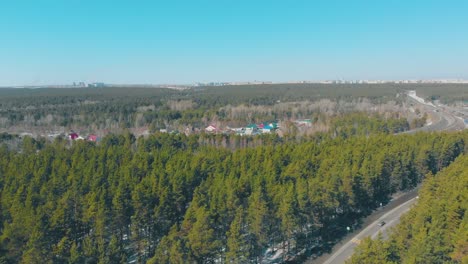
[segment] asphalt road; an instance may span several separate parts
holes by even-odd
[[[452,131],[461,130],[465,128],[463,120],[459,118],[454,114],[446,107],[433,106],[425,104],[422,104],[416,100],[410,97],[407,99],[414,103],[422,106],[425,112],[426,112],[432,116],[437,118],[432,124],[419,128],[408,131],[402,133],[414,133],[422,131]]]
[[[354,252],[355,247],[360,243],[363,238],[367,237],[376,238],[380,232],[384,237],[388,236],[387,231],[392,227],[398,224],[401,215],[408,211],[411,207],[417,200],[417,198],[413,198],[407,201],[386,213],[371,224],[338,249],[335,253],[328,258],[323,264],[334,264],[345,263],[346,260],[351,257]],[[380,223],[384,220],[385,225],[381,226]]]
[[[418,188],[413,190],[399,195],[384,207],[380,208],[364,219],[364,223],[360,229],[354,231],[342,239],[341,242],[334,246],[332,250],[329,254],[324,254],[320,257],[308,259],[305,263],[310,264],[322,264],[326,263],[330,264],[339,263],[343,263],[354,253],[354,249],[360,242],[364,238],[368,236],[374,238],[381,232],[384,237],[387,237],[390,228],[398,224],[401,216],[410,209],[413,204],[417,201]],[[385,221],[386,225],[379,226],[380,221]]]

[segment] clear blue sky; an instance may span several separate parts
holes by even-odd
[[[199,81],[222,81],[267,80],[275,81],[339,79],[397,79],[468,78],[468,1],[393,0],[312,0],[306,1],[276,0],[186,0],[121,1],[91,0],[12,0],[0,2],[0,85],[61,84],[76,81],[118,83],[189,83]]]

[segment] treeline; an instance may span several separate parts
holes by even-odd
[[[242,85],[214,87],[198,87],[193,89],[200,92],[204,95],[199,98],[204,101],[219,102],[219,106],[224,106],[229,104],[234,105],[245,103],[253,105],[272,105],[279,101],[293,102],[307,100],[317,100],[325,98],[337,100],[351,100],[361,98],[369,98],[375,103],[382,103],[395,98],[396,94],[403,91],[409,86],[405,85],[387,84],[329,84],[310,83],[306,84],[275,84],[253,85]]]
[[[468,263],[468,169],[468,155],[459,158],[448,167],[435,176],[430,175],[425,181],[420,193],[418,201],[415,207],[411,209],[409,213],[402,217],[401,222],[393,231],[387,241],[380,237],[375,240],[368,238],[362,241],[355,254],[348,263],[364,264],[371,263]]]
[[[385,203],[393,192],[413,188],[429,173],[434,174],[451,163],[456,157],[465,152],[468,133],[447,134],[387,135],[381,134],[343,138],[321,135],[307,142],[265,140],[261,146],[233,150],[205,145],[203,136],[191,136],[162,134],[136,139],[130,134],[106,136],[99,145],[88,142],[76,142],[70,147],[60,139],[51,144],[38,142],[26,137],[20,152],[12,151],[5,146],[0,147],[0,263],[121,263],[133,261],[155,263],[256,263],[273,258],[279,250],[284,253],[277,255],[284,260],[307,254],[315,247],[334,241],[344,233],[346,226],[357,226],[361,218],[369,213],[381,202]]]
[[[154,131],[165,127],[189,126],[202,127],[213,121],[233,122],[233,124],[242,124],[273,119],[298,118],[308,118],[321,110],[307,106],[296,107],[292,102],[309,103],[328,98],[332,106],[337,102],[350,102],[354,105],[363,98],[367,98],[369,105],[386,103],[391,100],[399,100],[394,96],[406,88],[398,85],[370,85],[276,84],[272,85],[205,87],[177,91],[172,89],[127,87],[56,89],[47,88],[39,89],[0,89],[0,128],[10,128],[16,126],[32,129],[36,127],[55,128],[88,128],[95,130],[143,127],[149,127]]]
[[[355,135],[367,135],[379,132],[381,133],[392,134],[401,132],[409,130],[410,126],[408,122],[405,118],[395,118],[393,117],[387,118],[377,115],[370,116],[362,113],[351,113],[353,114],[343,115],[334,118],[331,123],[332,123],[331,127],[330,132],[338,136],[347,137]]]
[[[421,97],[427,100],[440,100],[444,104],[450,104],[464,102],[468,99],[468,84],[412,84],[412,90],[416,90],[417,94]]]
[[[452,102],[457,98],[465,101],[468,90],[468,85],[460,84],[273,84],[269,85],[248,85],[213,87],[198,87],[185,90],[177,90],[157,88],[122,87],[60,89],[43,88],[39,89],[0,89],[0,129],[14,126],[33,127],[41,126],[46,127],[56,126],[61,127],[85,127],[95,129],[108,129],[142,127],[163,128],[180,124],[196,126],[205,125],[209,122],[219,120],[230,122],[256,122],[262,119],[308,118],[319,111],[308,105],[300,105],[305,102],[309,103],[327,99],[332,103],[341,102],[350,102],[356,104],[365,97],[369,102],[369,107],[393,101],[399,102],[403,96],[395,97],[407,90],[417,90],[418,94],[426,98]],[[299,108],[292,103],[299,103]]]

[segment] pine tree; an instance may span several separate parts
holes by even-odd
[[[198,263],[202,263],[209,262],[215,259],[221,246],[219,241],[215,236],[215,231],[213,228],[213,223],[209,216],[208,211],[203,207],[201,207],[196,210],[195,215],[195,221],[192,227],[188,232],[187,237],[191,253],[197,261]]]
[[[226,263],[244,263],[248,262],[249,258],[247,244],[248,246],[247,235],[245,228],[246,225],[245,220],[245,213],[243,207],[239,207],[236,211],[236,215],[231,223],[229,230],[226,235],[227,237],[227,242]]]

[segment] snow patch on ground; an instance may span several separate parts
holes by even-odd
[[[261,263],[277,263],[281,262],[282,256],[284,255],[285,251],[286,250],[282,249],[280,244],[279,244],[275,246],[277,247],[271,247],[266,250],[263,258],[263,262]]]

